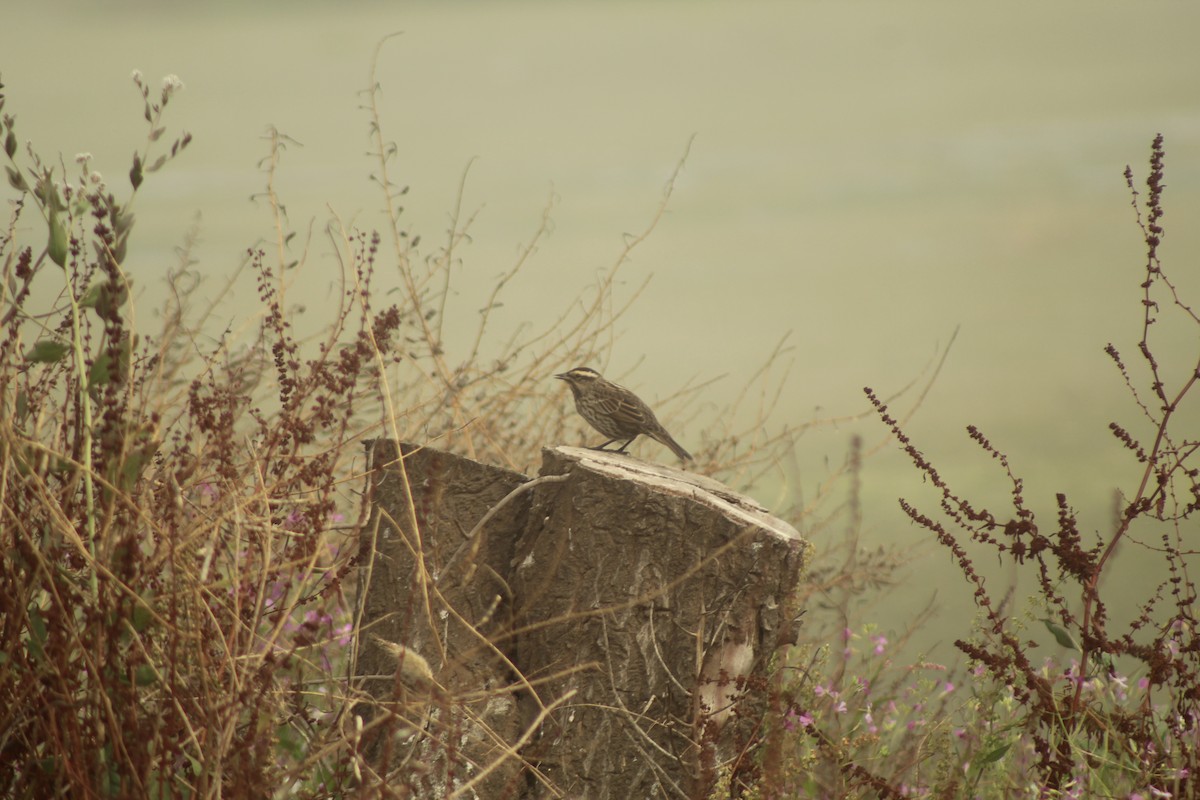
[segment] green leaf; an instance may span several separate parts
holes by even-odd
[[[114,232],[120,235],[127,235],[133,226],[135,219],[135,215],[126,208],[114,205],[112,209],[111,217]]]
[[[96,282],[89,286],[79,301],[80,308],[94,308],[99,301],[105,285],[105,282]]]
[[[149,607],[144,602],[136,604],[133,608],[131,616],[131,624],[136,632],[142,632],[148,627],[153,620],[153,615]]]
[[[133,159],[133,163],[129,175],[132,185],[135,191],[139,188],[143,180],[143,166],[139,155],[135,152]]]
[[[36,181],[33,192],[47,210],[56,212],[66,210],[54,184],[52,170],[43,168],[39,174],[35,175]]]
[[[136,484],[151,455],[139,449],[130,453],[122,463],[119,488],[125,491],[130,491]]]
[[[30,456],[28,450],[24,448],[16,448],[12,453],[18,475],[25,477],[33,473],[33,469],[32,465],[36,462]]]
[[[128,289],[133,283],[132,279],[126,279],[113,291],[112,284],[107,281],[101,281],[90,285],[78,301],[81,308],[95,308],[101,319],[108,319],[113,317],[118,309],[128,300],[129,293]],[[97,252],[102,258],[105,251],[98,247]]]
[[[124,263],[128,240],[128,230],[126,232],[119,234],[111,250],[112,256],[116,263],[120,264]]]
[[[1008,752],[1011,747],[1011,742],[997,747],[974,760],[974,764],[978,766],[984,766],[998,761]]]
[[[5,168],[10,185],[15,189],[22,192],[28,191],[28,187],[21,173],[15,168],[7,165]]]
[[[48,253],[52,261],[61,267],[65,267],[67,252],[67,234],[66,229],[63,225],[57,211],[51,208],[49,212],[49,228]]]
[[[40,663],[44,657],[44,646],[47,639],[47,628],[40,612],[36,607],[29,610],[28,617],[30,633],[29,649],[35,661]]]
[[[1080,650],[1080,647],[1068,631],[1049,618],[1044,618],[1041,620],[1060,646],[1070,650]]]
[[[304,753],[303,741],[297,735],[290,725],[284,724],[277,727],[276,732],[278,749],[287,754],[297,761],[302,760]]]
[[[148,665],[140,665],[135,670],[135,681],[136,685],[141,686],[151,685],[157,682],[158,678],[154,670]]]
[[[111,356],[107,352],[101,354],[95,361],[89,371],[87,386],[88,389],[101,387],[111,382],[112,376],[111,366],[112,362]]]
[[[73,473],[76,468],[74,464],[68,460],[61,458],[53,457],[48,466],[49,473],[57,475],[64,475]]]
[[[37,363],[53,363],[62,359],[69,350],[68,344],[53,340],[40,340],[25,355],[25,360]]]

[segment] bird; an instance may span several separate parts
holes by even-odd
[[[650,407],[631,391],[606,379],[597,371],[589,367],[576,367],[553,377],[567,382],[574,397],[577,412],[594,428],[609,438],[605,443],[589,449],[603,450],[612,443],[624,440],[624,444],[615,451],[623,454],[637,436],[644,434],[666,446],[683,461],[692,460],[692,456],[674,440],[657,419]]]

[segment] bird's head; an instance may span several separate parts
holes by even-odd
[[[576,367],[566,372],[554,375],[554,377],[565,381],[572,386],[583,386],[596,381],[602,380],[602,376],[594,369],[587,367]]]

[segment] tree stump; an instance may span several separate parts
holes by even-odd
[[[404,444],[402,461],[393,440],[380,439],[367,443],[371,473],[372,514],[360,535],[359,600],[362,610],[355,675],[377,704],[361,703],[356,710],[364,718],[364,753],[383,779],[387,773],[416,758],[429,771],[428,785],[415,787],[422,796],[444,796],[472,780],[479,798],[515,797],[522,762],[503,753],[522,733],[514,688],[520,685],[512,666],[511,595],[507,580],[515,532],[524,529],[528,498],[500,507],[489,522],[475,529],[481,520],[528,477],[437,450]],[[479,779],[484,769],[501,758],[504,762]]]
[[[357,674],[407,740],[431,742],[447,732],[461,734],[463,767],[429,792],[444,795],[467,784],[482,798],[562,797],[607,799],[704,797],[719,776],[748,767],[765,710],[769,661],[778,649],[794,642],[797,611],[790,601],[811,548],[790,525],[768,515],[758,504],[707,478],[620,454],[565,447],[544,450],[539,478],[525,485],[526,477],[425,448],[410,450],[399,471],[393,443],[381,440],[374,443],[374,514],[362,537],[362,570],[375,561],[359,602],[365,602]],[[399,645],[428,666],[428,677],[401,675],[394,646],[372,645],[377,639]],[[376,735],[369,757],[383,764],[392,739]],[[437,748],[426,743],[422,755],[427,761]]]
[[[527,527],[517,545],[513,585],[520,666],[528,678],[536,677],[544,704],[574,692],[567,703],[552,714],[526,750],[567,795],[599,800],[660,797],[705,797],[720,768],[736,769],[735,758],[752,742],[762,715],[768,660],[779,647],[794,642],[795,611],[788,603],[810,549],[791,526],[768,515],[760,506],[709,479],[615,454],[563,447],[545,452],[541,474],[568,475],[567,482],[536,488]]]

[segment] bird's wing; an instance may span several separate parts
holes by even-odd
[[[627,427],[636,428],[641,428],[654,419],[654,415],[646,405],[635,397],[622,396],[606,399],[606,410],[614,417],[622,421]]]

